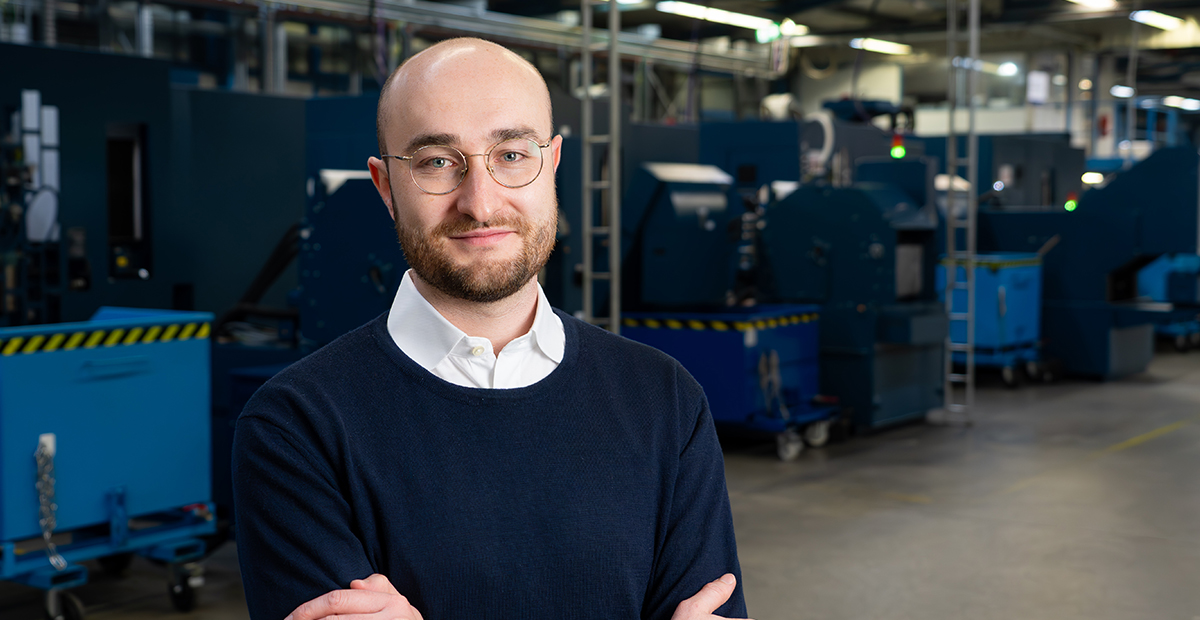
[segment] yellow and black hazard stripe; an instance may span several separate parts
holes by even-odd
[[[687,329],[698,331],[712,330],[721,332],[733,330],[744,332],[751,329],[762,330],[795,325],[811,323],[819,320],[819,313],[807,313],[805,314],[789,315],[751,321],[730,321],[712,320],[704,321],[692,319],[688,320],[664,318],[660,319],[650,318],[638,319],[626,317],[622,321],[623,326],[631,328],[641,327],[655,329],[665,328],[678,330]]]
[[[178,324],[156,325],[146,327],[118,328],[107,330],[102,329],[48,334],[38,334],[27,337],[17,336],[4,340],[0,340],[0,355],[6,356],[83,349],[107,348],[111,347],[209,338],[211,328],[209,322],[191,322]]]
[[[1021,259],[1005,260],[993,260],[986,257],[977,257],[974,264],[978,267],[984,267],[994,271],[1004,268],[1029,267],[1034,267],[1042,265],[1042,260],[1040,256]],[[969,260],[960,258],[956,259],[943,258],[939,263],[944,267],[948,267],[952,265],[965,266]]]

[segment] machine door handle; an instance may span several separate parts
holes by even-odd
[[[132,356],[126,357],[84,361],[81,368],[84,379],[99,379],[114,378],[147,372],[151,369],[150,358],[146,356]]]

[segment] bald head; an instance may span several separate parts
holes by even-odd
[[[409,111],[407,106],[418,105],[413,96],[444,92],[446,98],[486,96],[487,92],[515,88],[532,95],[543,107],[544,125],[534,128],[548,137],[552,132],[552,115],[549,91],[543,78],[534,66],[519,55],[497,44],[477,38],[457,38],[440,42],[411,57],[393,72],[382,87],[377,110],[377,137],[381,154],[401,154],[394,151],[404,149],[404,144],[387,144],[395,122],[402,121]],[[422,102],[427,105],[431,103],[428,97],[422,97]]]

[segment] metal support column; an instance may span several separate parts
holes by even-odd
[[[980,0],[969,0],[969,55],[965,58],[958,58],[958,0],[950,0],[947,4],[947,23],[948,55],[951,63],[948,88],[949,117],[947,143],[946,260],[945,264],[946,282],[945,296],[950,328],[944,347],[944,410],[949,415],[959,414],[962,421],[970,425],[975,396],[975,268],[977,256],[978,166],[978,136],[976,130],[976,97],[979,82]],[[956,119],[961,78],[965,74],[967,81],[966,95],[968,115],[967,158],[958,157]],[[967,167],[968,186],[965,218],[960,220],[955,182],[960,167]],[[955,308],[953,301],[957,291],[965,291],[967,299],[965,312]],[[965,325],[966,342],[953,342],[951,335],[956,325]],[[963,353],[964,361],[961,372],[956,372],[955,353]],[[958,231],[964,232],[963,247],[959,248]],[[959,267],[964,269],[963,279],[959,277]]]
[[[148,2],[140,2],[137,7],[137,16],[135,36],[136,38],[136,49],[139,56],[149,58],[154,56],[154,20],[152,8]]]
[[[621,118],[619,35],[620,29],[620,12],[616,0],[581,0],[582,47],[581,68],[582,105],[581,122],[583,185],[581,207],[583,313],[584,320],[604,326],[615,333],[620,333],[621,224],[620,220]],[[593,53],[592,5],[608,3],[608,80],[609,118],[607,134],[597,134],[593,125]],[[609,284],[608,317],[597,317],[594,296],[594,282],[607,280]],[[607,179],[596,179],[593,161],[594,147],[598,145],[607,145]],[[597,238],[607,240],[608,268],[606,272],[595,271],[594,245]],[[593,200],[597,191],[601,192],[600,214],[595,213]],[[598,215],[601,224],[595,223]]]

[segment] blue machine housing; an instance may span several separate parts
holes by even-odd
[[[932,167],[920,157],[901,161],[863,160],[855,175],[861,181],[850,188],[804,185],[768,210],[762,240],[765,251],[763,287],[768,301],[821,303],[821,390],[852,410],[852,419],[857,429],[870,430],[917,418],[941,404],[942,354],[948,319],[933,287],[939,217],[932,203]]]
[[[1164,254],[1141,269],[1138,275],[1138,291],[1140,296],[1154,301],[1175,304],[1184,312],[1191,310],[1200,313],[1200,256],[1193,254]],[[1169,322],[1155,324],[1155,331],[1158,335],[1172,340],[1178,350],[1183,351],[1200,345],[1200,314],[1191,318],[1181,317]]]
[[[1140,296],[1149,298],[1154,301],[1187,305],[1200,305],[1200,255],[1192,254],[1164,254],[1141,269],[1138,275],[1138,292]]]
[[[317,345],[325,344],[387,311],[408,265],[399,244],[393,223],[370,178],[344,178],[341,171],[321,171],[304,217],[299,258],[299,286],[296,292],[303,338]]]
[[[730,227],[740,221],[741,205],[731,204],[727,191],[733,180],[718,167],[693,164],[672,164],[650,163],[642,166],[631,182],[629,195],[640,197],[637,203],[643,206],[641,221],[636,227],[629,261],[641,268],[628,270],[624,304],[633,308],[696,308],[723,307],[731,293],[736,267],[736,244],[730,242]]]
[[[818,307],[814,305],[779,305],[729,309],[712,312],[632,312],[625,315],[622,334],[629,338],[653,346],[677,359],[703,386],[715,423],[770,433],[777,433],[831,417],[834,409],[813,403],[818,394]]]
[[[1108,379],[1143,371],[1152,358],[1154,324],[1189,319],[1195,312],[1180,311],[1168,305],[1143,303],[1138,297],[1138,271],[1163,253],[1197,253],[1200,156],[1190,148],[1161,149],[1102,187],[1084,192],[1074,213],[1055,208],[1032,210],[984,209],[979,216],[979,250],[999,252],[1036,252],[1054,238],[1058,242],[1044,255],[1043,332],[1046,356],[1061,361],[1065,373]],[[1147,187],[1154,188],[1153,198],[1147,198]]]
[[[58,532],[74,534],[58,548],[69,563],[134,550],[154,555],[169,546],[170,561],[196,559],[205,546],[193,537],[214,533],[214,522],[193,512],[192,506],[199,505],[211,516],[209,362],[211,313],[102,308],[87,322],[0,329],[0,578],[38,584],[29,576],[44,574],[50,568],[44,553],[17,553],[22,541],[41,538],[34,454],[42,434],[54,434],[57,446],[54,461]],[[130,519],[158,525],[133,527]]]

